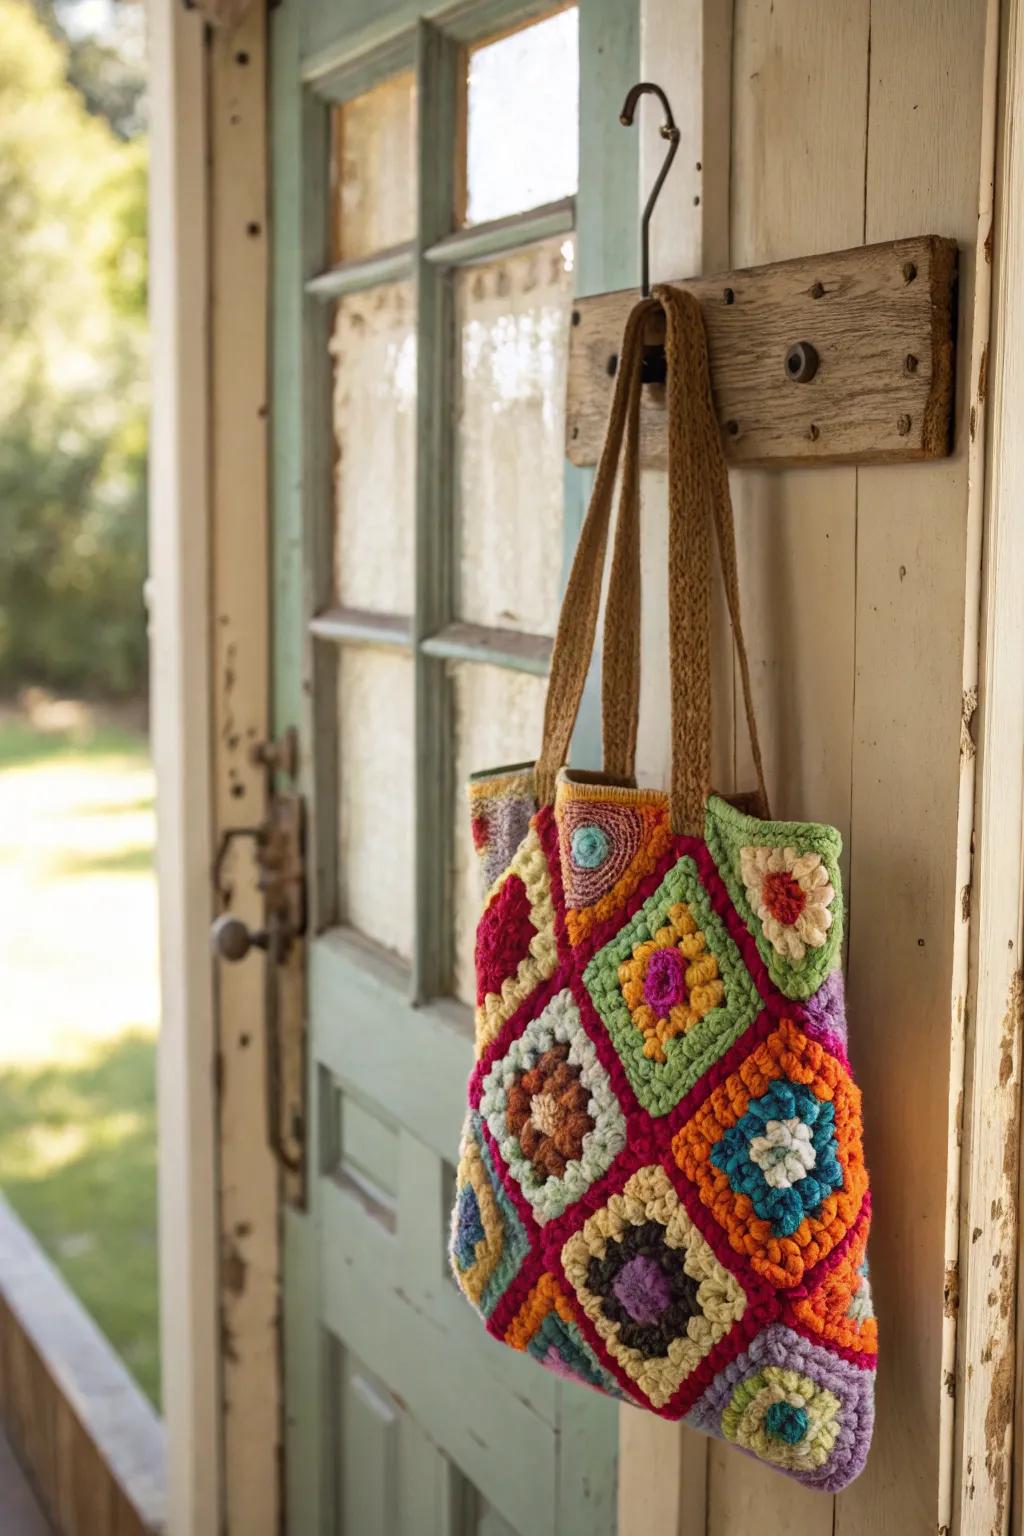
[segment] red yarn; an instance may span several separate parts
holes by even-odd
[[[776,920],[785,925],[791,925],[795,923],[806,906],[806,895],[797,881],[788,872],[773,872],[765,876],[762,888],[762,895],[765,905]]]
[[[530,943],[537,931],[531,919],[530,901],[523,881],[517,874],[508,877],[486,910],[477,930],[475,955],[477,979],[477,1004],[481,1004],[489,993],[501,994],[502,982],[516,974],[520,963],[528,953]]]
[[[486,847],[490,838],[490,832],[489,823],[485,815],[473,816],[471,823],[471,829],[474,846],[478,852]]]

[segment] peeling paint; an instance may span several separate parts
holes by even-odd
[[[977,709],[978,699],[977,686],[963,690],[960,739],[960,756],[962,764],[972,761],[976,754],[976,745],[972,732],[973,719]]]
[[[961,888],[960,899],[961,920],[966,923],[970,922],[971,908],[971,888],[970,884],[966,884]]]
[[[979,405],[984,405],[987,394],[988,345],[986,341],[982,351],[979,368],[977,395]]]
[[[990,1481],[995,1506],[993,1528],[1000,1531],[1003,1527],[1006,1504],[1009,1461],[1009,1444],[1013,1413],[1014,1389],[1014,1363],[1012,1342],[1007,1339],[992,1378],[988,1406],[985,1417],[985,1465]]]
[[[1024,974],[1019,968],[1011,978],[1007,1003],[1007,1010],[1003,1020],[1000,1047],[999,1088],[1005,1088],[1014,1072],[1017,1041],[1020,1037],[1022,1021],[1024,1017]]]
[[[957,1261],[952,1261],[946,1264],[944,1283],[943,1304],[944,1317],[952,1319],[957,1318],[959,1307],[959,1266]]]
[[[222,1263],[222,1276],[225,1289],[233,1296],[240,1296],[245,1291],[248,1274],[248,1266],[235,1242],[229,1242],[225,1248]]]

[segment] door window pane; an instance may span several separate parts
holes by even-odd
[[[536,759],[540,749],[546,686],[544,678],[477,663],[455,663],[450,668],[455,693],[456,771],[453,866],[455,941],[453,989],[457,997],[470,1004],[475,1003],[474,934],[482,909],[479,863],[472,841],[466,787],[471,773]]]
[[[574,6],[468,51],[466,86],[467,116],[464,224],[478,224],[555,201],[576,192],[578,176],[578,104],[579,100],[578,17]]]
[[[415,165],[415,82],[412,70],[393,76],[333,110],[332,200],[332,255],[335,262],[356,260],[412,239],[415,231],[416,170]]]
[[[456,512],[460,546],[459,616],[468,622],[552,634],[557,621],[562,562],[565,391],[569,324],[573,286],[573,241],[558,237],[455,274],[459,361],[456,455]]]
[[[334,364],[333,419],[336,450],[335,479],[335,574],[337,599],[343,605],[377,612],[410,613],[413,601],[413,510],[414,504],[416,345],[413,284],[401,281],[347,296],[337,302],[330,348]]]
[[[411,957],[413,926],[413,704],[412,663],[407,656],[369,648],[342,648],[338,673],[340,812],[340,903],[343,921],[405,959]]]

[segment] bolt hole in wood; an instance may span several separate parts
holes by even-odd
[[[784,363],[786,374],[794,383],[809,383],[818,372],[819,358],[817,351],[810,342],[803,341],[791,345],[787,351]]]

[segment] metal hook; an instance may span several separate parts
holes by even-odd
[[[655,94],[661,102],[666,117],[660,129],[660,136],[668,141],[669,147],[660,171],[649,194],[641,219],[641,284],[643,297],[648,297],[650,293],[649,258],[649,225],[653,210],[679,145],[681,133],[675,123],[667,96],[660,86],[651,82],[640,82],[632,87],[627,96],[620,117],[621,125],[632,126],[639,98],[645,94]]]

